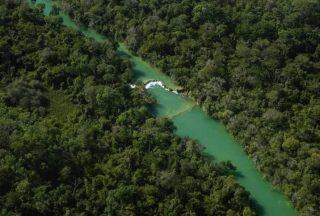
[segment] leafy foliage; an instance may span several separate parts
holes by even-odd
[[[166,119],[158,119],[151,116],[146,107],[151,100],[143,88],[130,89],[129,85],[132,75],[130,64],[116,56],[116,44],[110,41],[99,44],[86,38],[79,33],[62,27],[61,20],[56,17],[43,18],[41,8],[32,11],[28,6],[10,1],[1,1],[0,6],[0,64],[2,91],[0,98],[0,215],[199,215],[255,215],[255,210],[247,192],[237,184],[230,172],[230,165],[214,164],[202,155],[202,150],[198,144],[191,140],[179,138],[173,134],[174,125]]]
[[[91,1],[60,0],[63,8],[79,23],[91,26],[108,35],[112,35],[118,40],[125,41],[131,49],[160,68],[185,89],[186,93],[195,98],[211,116],[223,121],[231,132],[242,144],[264,174],[289,197],[302,214],[313,215],[320,213],[320,178],[319,167],[314,162],[319,156],[320,130],[319,68],[320,52],[320,2],[315,0],[276,1],[272,0],[208,1],[201,0],[143,1],[122,0],[118,1],[95,0]]]

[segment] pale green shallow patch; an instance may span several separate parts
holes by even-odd
[[[198,140],[200,144],[206,147],[205,152],[215,157],[219,161],[231,161],[237,168],[237,180],[246,190],[250,192],[253,199],[261,206],[262,210],[261,214],[273,216],[287,216],[296,215],[294,208],[281,193],[273,189],[272,185],[264,180],[251,161],[245,153],[239,144],[237,144],[220,123],[210,118],[197,106],[191,100],[158,87],[149,90],[153,97],[157,98],[158,104],[151,108],[153,113],[157,116],[171,117],[177,129],[176,133],[181,136],[186,136]],[[130,53],[123,44],[119,44],[118,54],[124,58],[128,59],[132,62],[136,80],[144,82],[152,80],[157,80],[161,81],[168,87],[172,89],[178,89],[178,87],[165,75],[154,69],[148,64]],[[79,28],[66,14],[60,13],[64,25],[82,32],[86,36],[94,39],[100,43],[107,38],[92,30],[84,28]],[[50,14],[52,6],[50,1],[41,0],[37,0],[37,3],[43,3],[46,5],[45,10],[46,15]]]
[[[195,105],[193,101],[187,99],[177,95],[162,88],[158,86],[155,87],[148,90],[154,98],[156,98],[158,103],[157,105],[152,107],[151,110],[156,116],[161,116],[170,118],[174,118],[174,117],[182,114],[185,112],[187,112],[192,109]]]

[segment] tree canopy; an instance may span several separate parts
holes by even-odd
[[[114,36],[117,40],[126,42],[130,49],[160,68],[185,89],[185,93],[196,99],[211,116],[222,121],[245,148],[248,154],[255,160],[258,167],[273,184],[278,187],[292,200],[296,207],[302,214],[311,215],[320,214],[320,169],[318,161],[320,152],[319,144],[320,140],[320,97],[319,83],[320,79],[320,2],[315,0],[242,0],[238,1],[204,0],[137,1],[127,0],[112,1],[100,0],[87,1],[69,0],[59,0],[64,10],[79,23],[93,27],[104,34]]]
[[[26,4],[13,1],[0,1],[0,180],[0,215],[7,215],[243,215],[255,215],[257,211],[248,193],[236,183],[230,165],[213,163],[202,154],[202,148],[193,140],[181,138],[173,134],[175,127],[168,119],[153,118],[146,107],[152,100],[142,86],[131,90],[129,85],[132,81],[131,66],[128,61],[122,60],[116,55],[116,43],[110,40],[100,44],[85,37],[80,33],[63,27],[59,18],[54,16],[46,17],[42,15],[43,6],[31,10]],[[100,9],[92,7],[92,11]]]

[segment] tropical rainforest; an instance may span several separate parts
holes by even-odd
[[[129,84],[133,82],[130,62],[119,58],[116,54],[117,43],[111,39],[99,44],[74,30],[63,27],[61,18],[54,16],[44,17],[41,5],[31,9],[24,1],[0,1],[0,168],[0,215],[238,215],[256,215],[257,209],[248,192],[235,181],[233,165],[226,163],[216,163],[202,154],[202,147],[192,140],[174,135],[174,124],[167,119],[153,117],[146,107],[154,102],[142,86],[132,89]]]
[[[316,0],[189,0],[72,0],[56,0],[62,9],[67,12],[79,25],[83,24],[96,29],[100,32],[126,44],[134,52],[159,68],[184,89],[184,93],[194,98],[210,116],[223,122],[234,136],[242,145],[266,178],[283,191],[292,201],[302,215],[320,215],[320,54],[320,2]]]

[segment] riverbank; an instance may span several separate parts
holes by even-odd
[[[198,140],[200,144],[206,147],[205,152],[209,154],[219,161],[229,161],[236,166],[239,174],[237,177],[238,182],[250,192],[254,200],[262,207],[264,215],[295,215],[295,211],[283,195],[274,189],[271,184],[264,180],[262,176],[257,170],[252,162],[245,153],[239,144],[237,144],[220,123],[212,119],[203,112],[200,107],[194,105],[191,100],[176,94],[171,91],[167,91],[159,85],[153,85],[153,87],[148,89],[152,96],[157,99],[158,104],[151,108],[153,112],[156,116],[163,117],[161,116],[172,118],[174,124],[177,128],[176,133],[180,136],[186,136]],[[176,86],[168,76],[160,73],[140,58],[133,55],[123,45],[119,44],[119,48],[118,52],[120,56],[130,56],[129,60],[131,61],[136,80],[142,82],[146,80],[155,80],[162,81],[163,85],[176,90]],[[69,27],[79,30],[85,35],[99,42],[105,37],[92,30],[78,27],[66,14],[60,13],[63,20],[63,24]],[[46,14],[50,9],[49,1],[38,1],[46,4]]]

